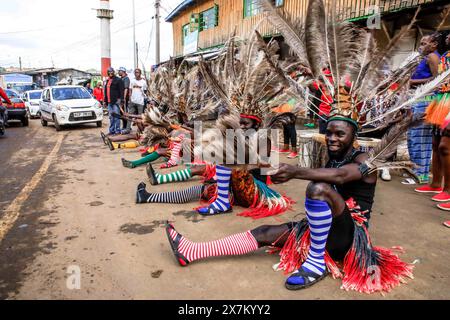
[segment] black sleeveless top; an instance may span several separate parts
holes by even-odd
[[[365,215],[366,219],[370,219],[370,215],[374,201],[376,185],[376,183],[367,183],[362,180],[359,180],[346,183],[342,185],[333,185],[334,189],[342,196],[345,201],[351,198],[353,198],[358,205],[360,206],[362,211],[368,211]],[[348,156],[344,160],[340,161],[331,160],[327,163],[326,168],[339,168],[343,166],[351,163],[355,163],[355,158],[364,153],[364,152],[356,150],[352,150],[354,151]]]

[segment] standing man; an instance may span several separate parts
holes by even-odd
[[[423,122],[419,125],[409,129],[407,137],[408,149],[411,161],[415,163],[418,167],[414,171],[418,178],[420,184],[425,184],[429,182],[429,176],[432,154],[432,126]],[[410,83],[410,88],[416,88],[433,80],[438,74],[438,67],[440,60],[440,55],[438,51],[439,45],[439,37],[435,34],[422,37],[420,44],[419,51],[424,57],[416,69],[411,78]],[[426,109],[434,98],[432,94],[425,97],[412,106],[412,111],[416,118],[422,117]],[[409,178],[401,182],[404,184],[417,184],[413,179]]]
[[[93,89],[91,88],[91,84],[89,81],[86,85],[86,87],[85,87],[88,92],[92,95],[93,95]]]
[[[119,75],[122,80],[124,88],[123,98],[123,102],[120,106],[120,110],[122,115],[126,113],[128,113],[128,105],[130,94],[130,80],[124,67],[120,67],[119,70]],[[123,131],[128,131],[127,128],[127,121],[126,119],[122,119],[123,123],[122,127]],[[130,132],[122,132],[126,134]]]
[[[113,68],[109,68],[107,72],[108,72],[108,78],[105,83],[104,90],[104,105],[108,107],[109,116],[110,124],[109,131],[108,135],[115,135],[120,134],[120,120],[112,115],[115,114],[120,114],[120,105],[122,101],[124,94],[124,86],[123,82],[120,78],[115,75],[115,71]]]
[[[134,71],[135,79],[131,80],[130,98],[130,102],[128,110],[129,113],[135,115],[141,115],[144,111],[145,101],[147,89],[147,84],[146,80],[142,78],[142,72],[139,68]],[[128,121],[127,126],[127,131],[131,131],[131,121]]]

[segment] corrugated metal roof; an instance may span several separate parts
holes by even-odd
[[[183,11],[189,7],[193,5],[199,4],[205,1],[206,0],[185,0],[179,4],[165,19],[166,22],[172,22],[174,18],[175,18]]]

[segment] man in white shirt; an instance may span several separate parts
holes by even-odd
[[[140,115],[144,112],[144,108],[147,88],[147,84],[146,80],[142,78],[142,72],[140,69],[136,69],[134,73],[136,78],[132,80],[130,84],[130,89],[131,93],[130,98],[130,103],[128,107],[129,114]],[[131,129],[131,124],[129,121],[126,128],[129,130]]]

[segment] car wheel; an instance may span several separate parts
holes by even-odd
[[[28,126],[29,124],[29,120],[28,116],[24,116],[26,117],[23,117],[21,121],[23,126]]]
[[[56,116],[54,114],[53,116],[54,124],[56,131],[61,131],[62,129],[62,127],[59,123]]]
[[[41,117],[41,115],[40,111],[37,111],[36,115],[36,119],[37,118]]]
[[[96,123],[97,127],[101,128],[102,126],[102,121],[97,121]]]
[[[43,127],[47,127],[48,126],[48,122],[45,120],[44,119],[41,114],[41,123]]]

